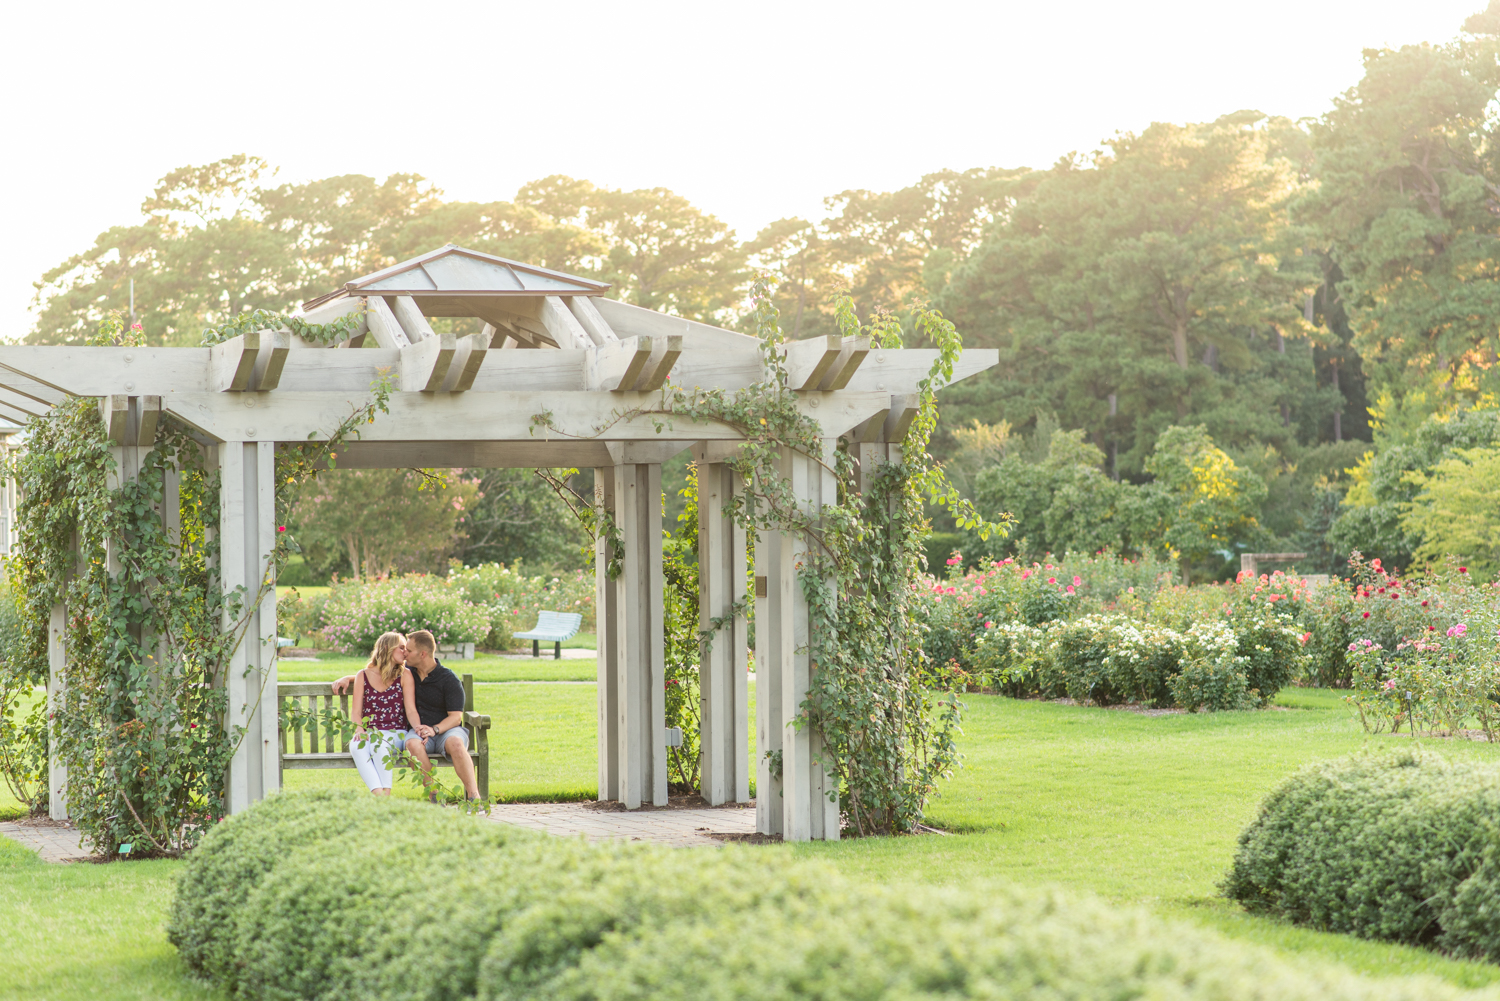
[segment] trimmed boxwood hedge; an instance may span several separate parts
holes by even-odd
[[[1321,929],[1435,947],[1462,956],[1500,960],[1500,768],[1491,764],[1449,762],[1437,754],[1410,747],[1396,751],[1314,764],[1297,773],[1266,799],[1256,820],[1244,831],[1223,891],[1253,912],[1274,914]]]
[[[418,804],[351,794],[279,794],[214,828],[190,858],[179,888],[168,932],[189,966],[239,997],[277,999],[624,999],[940,999],[1152,997],[1224,1001],[1458,998],[1463,992],[1430,980],[1375,981],[1340,972],[1286,966],[1262,952],[1195,929],[1165,925],[1145,914],[1047,892],[996,887],[964,891],[870,886],[846,880],[822,866],[743,848],[691,851],[557,839]]]

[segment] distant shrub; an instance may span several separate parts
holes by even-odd
[[[530,630],[535,624],[541,610],[577,613],[583,616],[581,631],[591,632],[596,629],[596,586],[593,571],[575,571],[552,577],[536,575],[528,576],[521,561],[510,564],[489,563],[467,568],[457,564],[451,566],[448,579],[463,594],[465,601],[487,608],[489,627],[483,645],[491,649],[510,649],[514,633]]]
[[[1489,763],[1454,763],[1414,747],[1393,752],[1319,763],[1304,768],[1269,795],[1256,818],[1241,835],[1233,865],[1223,885],[1224,893],[1253,912],[1273,914],[1320,929],[1434,947],[1464,956],[1500,960],[1500,769]]]
[[[1214,711],[1254,708],[1275,695],[1279,685],[1264,691],[1254,689],[1249,680],[1250,659],[1238,652],[1246,641],[1221,620],[1201,622],[1182,632],[1118,615],[1088,615],[1072,620],[1033,627],[1015,623],[987,623],[974,641],[973,662],[985,683],[1008,694],[1066,697],[1103,706],[1124,703]],[[1265,668],[1263,682],[1271,686],[1288,668]],[[1276,635],[1278,644],[1298,643],[1296,634]]]
[[[793,1001],[957,1001],[1011,997],[1088,998],[1174,998],[1183,1001],[1409,1001],[1458,998],[1459,990],[1429,980],[1378,982],[1306,964],[1290,967],[1258,949],[1148,914],[1043,890],[990,886],[981,891],[858,884],[816,863],[791,862],[740,849],[699,852],[553,838],[412,802],[282,792],[210,831],[186,863],[168,931],[187,964],[236,996],[272,999],[444,999],[594,1001]],[[404,901],[431,899],[436,891],[452,921],[423,920]]]
[[[441,577],[414,574],[365,582],[338,582],[329,593],[323,611],[324,621],[323,634],[334,649],[357,655],[367,653],[382,632],[393,630],[406,633],[421,629],[430,630],[440,645],[482,641],[490,629],[490,615],[487,607],[469,604],[460,589]]]
[[[1183,653],[1183,639],[1175,632],[1116,616],[1092,615],[1056,626],[1051,632],[1051,670],[1072,699],[1103,705],[1132,702],[1155,706],[1172,705],[1171,678],[1178,672]]]
[[[1190,711],[1226,711],[1256,708],[1260,703],[1259,693],[1252,693],[1246,670],[1246,659],[1237,653],[1240,644],[1235,632],[1224,624],[1210,621],[1193,625],[1183,636],[1183,656],[1178,671],[1170,683],[1174,704]]]
[[[315,645],[315,641],[324,638],[323,630],[326,625],[325,612],[330,594],[325,591],[309,594],[293,588],[285,594],[278,597],[277,609],[279,622],[279,635],[298,640],[307,645]]]

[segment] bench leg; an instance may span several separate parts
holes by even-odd
[[[561,646],[560,642],[555,642],[555,653],[554,660],[561,660]]]
[[[533,658],[539,658],[539,640],[533,640]]]

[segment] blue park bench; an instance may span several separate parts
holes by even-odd
[[[539,657],[539,642],[543,641],[555,643],[555,659],[561,659],[561,642],[571,639],[581,630],[582,615],[578,613],[566,613],[544,610],[539,612],[537,623],[530,631],[514,634],[514,638],[532,641],[533,657]]]

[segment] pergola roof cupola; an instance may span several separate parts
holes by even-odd
[[[370,294],[391,295],[409,295],[427,300],[479,297],[557,295],[602,295],[610,286],[606,283],[570,275],[448,244],[438,249],[346,283],[344,288],[303,303],[303,310],[309,310],[338,297]]]

